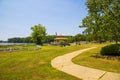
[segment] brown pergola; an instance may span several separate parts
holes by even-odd
[[[58,37],[57,35],[55,39],[54,37],[54,45],[67,46],[67,45],[70,46],[69,42],[68,44],[67,41],[69,39],[64,36],[60,35]]]
[[[69,39],[64,37],[65,36],[59,35],[61,36],[57,36],[57,37],[53,39],[57,41],[64,40],[65,41]]]

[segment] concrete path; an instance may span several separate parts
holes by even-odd
[[[71,61],[71,59],[85,51],[96,48],[94,47],[90,48],[86,48],[88,49],[79,50],[71,53],[66,54],[62,56],[57,57],[51,61],[51,63],[52,67],[53,67],[59,70],[71,75],[76,77],[80,79],[87,80],[120,80],[120,74],[109,72],[104,71],[96,69],[86,67],[75,64]]]

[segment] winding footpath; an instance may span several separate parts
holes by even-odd
[[[53,59],[51,62],[52,67],[56,68],[56,69],[71,75],[83,80],[120,80],[120,74],[111,72],[104,71],[96,69],[86,67],[75,64],[71,61],[72,59],[73,58],[78,55],[85,51],[90,50],[96,48],[94,47],[90,48],[86,48],[88,49],[79,50],[71,53],[66,54],[62,56],[59,56]]]

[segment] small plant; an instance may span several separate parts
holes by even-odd
[[[112,45],[108,45],[102,48],[101,50],[101,54],[104,55],[116,56],[120,56],[120,44],[110,44]]]

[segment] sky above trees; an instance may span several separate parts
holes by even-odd
[[[30,28],[35,25],[40,24],[44,25],[46,27],[48,35],[49,34],[54,35],[56,31],[58,34],[69,35],[75,35],[82,32],[83,30],[78,27],[81,23],[83,18],[87,15],[87,9],[85,5],[86,0],[0,0],[0,40],[7,40],[8,38],[15,37],[25,37],[30,36],[31,32],[31,30]]]

